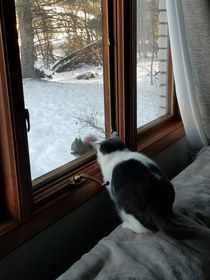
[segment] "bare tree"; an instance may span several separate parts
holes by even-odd
[[[146,69],[150,73],[151,81],[151,85],[153,85],[153,76],[154,78],[153,69],[153,65],[155,57],[157,54],[158,48],[157,41],[159,36],[158,32],[159,26],[159,17],[158,19],[159,11],[158,7],[159,1],[160,0],[138,0],[137,3],[137,50],[140,58],[142,53],[144,58],[148,57],[148,54],[151,54],[151,57],[150,70]]]
[[[158,14],[159,13],[158,6],[159,1],[157,0],[150,0],[150,27],[150,36],[151,54],[151,65],[150,69],[151,75],[150,74],[151,80],[151,85],[153,85],[153,66],[155,54],[157,54],[157,40],[159,35],[158,34],[158,29],[159,25]]]

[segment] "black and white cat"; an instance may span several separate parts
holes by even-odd
[[[172,208],[175,196],[175,194],[173,186],[160,169],[155,162],[142,154],[136,152],[132,152],[128,150],[123,142],[118,136],[114,135],[114,137],[94,145],[97,150],[97,156],[101,169],[103,175],[104,181],[109,181],[110,185],[107,187],[109,191],[111,198],[115,201],[119,214],[123,221],[122,226],[124,228],[128,228],[137,233],[152,232],[156,232],[160,230],[176,238],[185,238],[188,234],[190,229],[174,220],[174,214]]]

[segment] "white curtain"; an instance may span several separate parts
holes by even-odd
[[[174,75],[178,102],[188,141],[189,145],[190,145],[192,150],[199,150],[208,144],[203,125],[201,117],[199,105],[197,100],[195,83],[192,70],[192,64],[189,52],[189,48],[185,26],[185,22],[184,18],[182,2],[181,0],[166,0],[168,19],[169,34],[171,47]]]

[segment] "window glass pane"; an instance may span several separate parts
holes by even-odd
[[[168,58],[168,31],[165,1],[153,0],[137,0],[137,128],[152,121],[163,115],[168,113]]]
[[[32,180],[65,164],[90,151],[92,149],[83,143],[84,139],[90,135],[94,135],[99,139],[103,139],[105,135],[104,106],[103,73],[102,40],[101,0],[63,0],[59,1],[47,0],[17,0],[16,5],[20,52],[20,56],[22,72],[25,103],[25,107],[29,109],[31,125],[31,130],[28,134]]]

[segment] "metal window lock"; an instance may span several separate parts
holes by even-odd
[[[24,116],[27,123],[27,132],[31,131],[30,130],[30,119],[29,110],[28,109],[24,109]]]
[[[70,178],[70,182],[75,185],[76,184],[80,183],[82,179],[86,179],[91,180],[97,183],[102,187],[104,187],[110,184],[109,183],[108,181],[107,181],[103,183],[98,180],[95,178],[87,174],[81,173],[83,174],[77,175],[76,175]]]

